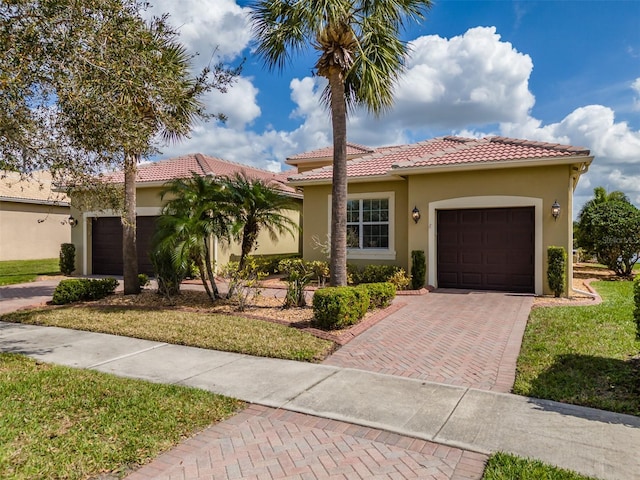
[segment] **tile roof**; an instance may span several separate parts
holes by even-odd
[[[347,162],[347,176],[360,178],[386,176],[404,173],[410,169],[460,165],[464,164],[479,165],[490,163],[578,156],[589,157],[589,149],[572,146],[501,137],[487,137],[479,139],[447,136],[432,139],[414,144],[380,148],[374,153]],[[332,166],[327,166],[289,177],[293,181],[318,181],[332,179]]]
[[[61,192],[53,191],[53,182],[51,174],[45,171],[40,171],[34,172],[30,177],[21,177],[20,173],[14,172],[0,171],[0,200],[29,203],[52,204],[57,204],[65,206],[69,205],[69,199],[67,195]]]
[[[276,173],[242,164],[225,160],[197,153],[149,163],[143,163],[138,166],[137,183],[164,182],[181,178],[189,178],[194,173],[201,175],[228,176],[243,171],[251,178],[260,179],[266,182],[275,182],[277,187],[284,192],[295,193],[295,189],[285,184],[286,180],[285,172]],[[108,179],[114,182],[124,182],[124,173],[120,171],[107,175]],[[287,177],[293,172],[286,172]]]
[[[287,164],[290,161],[312,159],[329,158],[333,156],[333,147],[326,147],[319,149],[301,153],[287,158]],[[347,156],[356,155],[361,155],[375,152],[377,149],[361,145],[347,142]]]

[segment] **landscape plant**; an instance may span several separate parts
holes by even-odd
[[[220,275],[228,280],[228,290],[227,299],[235,302],[238,311],[243,312],[251,302],[261,295],[260,282],[268,275],[261,271],[254,259],[248,259],[242,268],[238,262],[230,262],[221,269]]]
[[[52,303],[56,305],[62,305],[74,302],[89,300],[95,300],[103,298],[114,293],[119,283],[115,278],[91,279],[79,278],[81,279],[67,279],[60,281],[53,292]]]
[[[634,286],[634,318],[636,325],[636,337],[640,340],[640,275],[635,277]]]
[[[356,287],[346,286],[344,287],[328,287],[316,290],[313,297],[314,324],[322,329],[331,330],[343,328],[358,323],[364,316],[368,310],[370,300],[367,290],[362,288]]]
[[[383,282],[379,283],[365,283],[358,285],[358,288],[362,288],[367,291],[370,300],[369,309],[370,310],[378,308],[385,308],[391,304],[396,294],[396,288],[394,284],[389,282]]]
[[[566,276],[565,271],[567,258],[567,254],[564,247],[550,246],[548,249],[548,265],[547,276],[549,287],[554,293],[554,297],[560,297],[565,290],[566,286]]]
[[[75,245],[71,243],[63,243],[60,248],[59,261],[59,265],[60,271],[63,275],[68,276],[72,274],[75,269]]]
[[[284,259],[279,262],[277,270],[285,274],[283,278],[287,285],[287,291],[284,302],[283,308],[300,307],[306,306],[305,287],[310,284],[315,274],[312,264],[301,259]]]
[[[418,290],[424,287],[426,280],[426,258],[424,250],[413,250],[411,253],[412,262],[411,271],[411,284],[413,290]]]

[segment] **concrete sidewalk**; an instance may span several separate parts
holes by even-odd
[[[640,418],[512,395],[434,383],[351,369],[250,356],[52,327],[32,326],[0,322],[0,351],[25,354],[43,361],[80,368],[88,368],[122,376],[191,386],[226,395],[256,404],[355,424],[481,453],[504,451],[537,459],[595,477],[614,480],[640,478]]]

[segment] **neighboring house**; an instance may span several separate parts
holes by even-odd
[[[52,191],[52,176],[47,172],[37,171],[27,178],[21,178],[20,174],[15,172],[0,171],[0,261],[58,258],[61,244],[70,242],[71,230],[69,223],[70,210],[68,197],[63,193]]]
[[[475,138],[443,137],[414,144],[376,149],[350,144],[348,168],[348,262],[362,265],[380,263],[398,265],[410,271],[412,250],[424,250],[427,260],[427,284],[437,287],[510,291],[543,294],[551,293],[547,283],[547,247],[562,246],[570,253],[572,249],[572,222],[573,194],[580,176],[586,172],[593,159],[587,149],[569,146],[500,137]],[[290,184],[304,190],[304,217],[303,258],[311,260],[326,259],[317,243],[327,243],[330,226],[332,167],[331,148],[298,155],[287,159],[287,163],[300,168],[300,173],[289,178]],[[566,270],[569,286],[572,278],[572,265],[569,261]],[[552,214],[554,204],[560,208],[557,217]]]
[[[243,171],[248,177],[270,181],[284,192],[299,200],[300,208],[288,214],[300,225],[302,196],[285,184],[286,176],[204,155],[198,153],[139,165],[137,179],[137,241],[139,272],[153,274],[153,269],[148,256],[155,227],[155,221],[160,214],[163,205],[160,194],[165,184],[171,180],[191,177],[193,173],[200,175],[227,176]],[[78,225],[72,230],[72,241],[76,247],[76,272],[86,275],[122,275],[123,264],[122,243],[122,227],[120,215],[112,211],[80,211],[73,208],[72,215],[79,219]],[[253,254],[288,254],[301,252],[299,234],[292,236],[287,233],[274,243],[265,232],[258,236],[258,248]],[[214,259],[217,267],[225,265],[232,255],[239,255],[240,249],[238,244],[226,245],[212,238]],[[121,171],[112,176],[113,181],[123,182],[124,177]]]

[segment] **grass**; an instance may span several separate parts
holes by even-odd
[[[640,416],[640,342],[636,338],[636,329],[633,317],[632,281],[601,281],[592,284],[603,298],[603,303],[595,306],[579,307],[551,307],[534,309],[530,315],[517,365],[517,372],[513,392],[518,394]]]
[[[516,479],[521,480],[592,480],[591,477],[587,477],[574,472],[549,465],[536,460],[525,459],[504,453],[499,452],[489,458],[482,480],[512,480]]]
[[[200,390],[172,385],[162,385],[116,377],[98,372],[43,364],[23,356],[0,353],[0,426],[0,478],[17,480],[39,478],[76,479],[95,477],[105,472],[113,472],[120,477],[132,468],[148,462],[160,453],[207,426],[231,416],[243,406],[242,402]]]
[[[172,310],[141,309],[117,307],[103,307],[97,308],[73,306],[68,307],[14,312],[0,318],[1,320],[28,324],[53,326],[113,334],[163,342],[267,357],[304,361],[318,361],[325,358],[334,348],[333,342],[318,338],[308,333],[289,327],[269,322],[228,315],[198,313]]]
[[[55,258],[51,259],[31,260],[0,261],[0,286],[7,285],[30,282],[36,280],[38,276],[55,275],[60,275],[59,263],[59,259]]]

